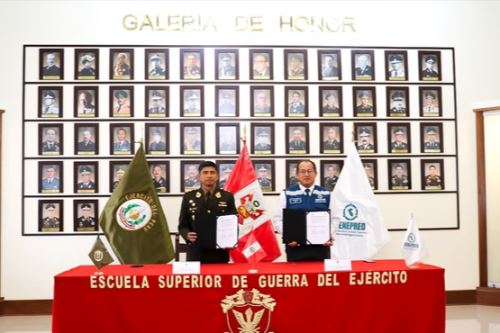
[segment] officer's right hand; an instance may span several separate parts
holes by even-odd
[[[291,242],[287,244],[287,245],[291,247],[297,247],[301,245],[297,242],[295,241],[294,241]]]
[[[188,241],[193,242],[195,242],[197,239],[197,233],[195,232],[188,232],[187,237]]]

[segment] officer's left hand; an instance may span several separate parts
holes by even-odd
[[[322,245],[326,246],[333,246],[334,241],[332,240],[334,239],[331,239],[329,240]]]

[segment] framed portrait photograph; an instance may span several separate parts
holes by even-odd
[[[297,176],[297,164],[302,161],[300,160],[286,160],[286,186],[288,187],[299,183]]]
[[[389,190],[411,190],[411,159],[401,159],[399,160],[388,160],[388,168]]]
[[[275,187],[275,160],[254,160],[253,162],[255,171],[257,175],[257,180],[261,188],[262,192],[273,192]]]
[[[238,49],[215,49],[215,67],[216,79],[221,80],[237,80],[239,77],[239,64]]]
[[[286,146],[286,154],[309,154],[309,130],[308,123],[285,123],[285,132],[287,145]]]
[[[74,133],[75,138],[74,139],[75,144],[74,148],[75,152],[75,155],[97,155],[99,151],[98,149],[99,145],[99,124],[83,123],[79,124],[75,124]]]
[[[134,49],[110,49],[110,80],[132,80],[134,77],[134,70],[133,66],[134,62]]]
[[[375,80],[375,74],[374,70],[375,66],[374,50],[351,50],[352,64],[352,76],[353,80],[370,81]]]
[[[443,153],[443,128],[442,123],[420,123],[421,149],[422,153]]]
[[[168,117],[169,93],[169,86],[145,86],[145,95],[146,97],[145,104],[146,117],[155,118],[163,118]]]
[[[407,51],[400,50],[396,51],[385,51],[386,76],[386,80],[391,81],[408,81],[408,62]]]
[[[375,87],[358,87],[354,86],[353,89],[353,94],[354,116],[357,117],[376,117],[376,94]]]
[[[216,126],[216,153],[221,155],[230,154],[238,154],[240,150],[240,130],[239,123],[227,123],[221,124],[217,123]]]
[[[125,175],[129,165],[129,161],[110,161],[110,169],[109,173],[110,177],[109,176],[110,185],[109,183],[110,192],[113,192],[119,184],[121,180],[124,176]]]
[[[274,123],[251,123],[251,143],[252,141],[251,150],[251,154],[262,155],[267,155],[274,154]]]
[[[420,114],[421,117],[438,117],[442,116],[442,92],[441,87],[419,87]]]
[[[99,80],[99,49],[75,49],[75,80]]]
[[[230,175],[233,171],[236,160],[217,160],[216,163],[219,175],[219,179],[218,184],[219,182],[219,188],[224,188],[226,185]]]
[[[377,160],[375,159],[362,159],[362,164],[372,190],[377,190],[378,188],[378,176],[377,178],[378,173]]]
[[[411,140],[410,123],[388,123],[387,126],[388,148],[389,146],[388,152],[397,154],[400,153],[411,153]]]
[[[39,80],[64,80],[64,49],[39,49]]]
[[[339,154],[343,152],[343,123],[320,123],[320,131],[321,135],[320,144],[322,154]]]
[[[418,51],[419,65],[420,67],[419,72],[419,76],[420,80],[425,81],[441,81],[441,55],[440,51]]]
[[[320,177],[321,181],[321,185],[329,191],[333,191],[335,187],[339,177],[341,171],[343,166],[343,161],[339,160],[320,160],[320,167],[321,175]]]
[[[320,116],[323,117],[342,117],[342,87],[319,87],[319,94]]]
[[[273,80],[273,53],[272,49],[249,49],[250,66],[249,64],[250,72],[250,79],[255,80]]]
[[[73,203],[73,214],[74,218],[73,231],[78,232],[97,232],[99,228],[98,219],[99,213],[98,204],[98,200],[74,200]]]
[[[377,130],[376,132],[377,125],[374,123],[355,123],[354,128],[356,139],[356,146],[360,154],[364,154],[368,153],[368,154],[377,152]]]
[[[130,155],[134,153],[134,125],[130,123],[121,123],[117,124],[110,124],[110,151],[111,155]]]
[[[134,101],[133,86],[110,86],[110,92],[109,96],[110,104],[110,117],[133,117],[134,113],[133,111]]]
[[[289,117],[308,117],[308,87],[296,87],[285,87],[285,100],[286,110],[285,114]]]
[[[284,76],[286,80],[307,80],[308,77],[307,72],[308,71],[307,64],[307,50],[304,49],[300,50],[286,50],[285,48],[284,53],[285,72]]]
[[[410,96],[408,87],[387,87],[386,94],[387,116],[390,117],[409,117],[409,96]]]
[[[98,87],[94,86],[74,86],[74,117],[79,118],[98,118]]]
[[[180,67],[181,79],[188,80],[200,80],[204,78],[204,66],[203,49],[180,49]]]
[[[169,136],[169,123],[151,123],[145,124],[146,136],[146,154],[157,155],[165,155],[169,154],[169,144],[168,140]]]
[[[181,161],[181,192],[186,192],[200,188],[200,183],[198,175],[199,174],[198,167],[202,160],[190,160],[188,161]]]
[[[194,123],[190,124],[180,124],[181,132],[181,153],[185,155],[197,155],[204,154],[204,124],[200,123]]]
[[[145,49],[145,78],[149,80],[168,80],[168,72],[169,56],[168,49]]]
[[[250,86],[251,102],[251,117],[274,117],[274,87],[270,86]]]
[[[153,183],[155,188],[158,193],[166,193],[170,192],[169,166],[169,161],[160,161],[156,160],[154,161],[149,161],[148,163]]]
[[[40,86],[38,89],[38,116],[41,118],[58,118],[62,117],[63,111],[63,88],[59,86],[60,87],[55,87]]]
[[[64,204],[63,200],[38,200],[38,214],[39,218],[38,223],[38,232],[63,232],[63,221],[64,213],[63,204]]]
[[[204,117],[204,91],[203,86],[180,86],[180,97],[181,117]]]
[[[98,193],[98,162],[93,162],[87,161],[85,162],[74,162],[74,193]]]
[[[63,155],[63,124],[38,124],[38,131],[39,135],[38,140],[38,151],[39,155],[50,156],[56,156]]]
[[[431,160],[427,159],[421,159],[421,174],[422,190],[445,190],[444,176],[445,178],[443,164],[444,166],[444,159],[435,159]]]
[[[38,167],[39,181],[38,185],[39,193],[63,193],[63,165],[62,161],[38,161]]]
[[[341,57],[340,50],[318,50],[318,76],[319,80],[328,81],[342,80],[341,69]]]
[[[215,86],[215,117],[239,117],[239,86]]]

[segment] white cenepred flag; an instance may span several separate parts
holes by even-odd
[[[271,218],[264,206],[263,195],[252,163],[246,146],[246,142],[243,140],[243,147],[239,157],[225,185],[225,190],[234,194],[235,202],[239,216],[240,228],[240,237],[237,248],[230,250],[230,256],[234,262],[247,262],[272,261],[281,255],[280,249],[275,236]]]
[[[402,253],[405,260],[407,266],[410,266],[421,261],[428,256],[428,253],[424,243],[420,235],[420,233],[412,213],[409,223],[402,245]]]
[[[367,176],[354,143],[351,143],[350,150],[346,159],[337,183],[332,194],[334,227],[335,236],[334,245],[332,248],[332,257],[340,259],[361,260],[371,259],[389,240],[388,232],[384,224],[380,210],[377,204]]]

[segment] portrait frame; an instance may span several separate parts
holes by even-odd
[[[375,81],[375,59],[373,50],[351,50],[352,76],[353,81]],[[365,61],[361,56],[366,56],[366,66],[363,66]]]
[[[169,148],[170,144],[169,140],[170,136],[169,127],[169,123],[146,123],[145,126],[146,150],[146,154],[153,155],[169,155]],[[154,139],[155,133],[153,132],[160,132],[160,139],[164,140],[156,143]]]
[[[366,174],[368,178],[369,183],[373,191],[378,190],[378,163],[377,159],[361,159],[362,164]],[[372,172],[372,178],[368,174],[367,168],[369,171],[371,168]]]
[[[275,190],[275,160],[253,160],[252,162],[257,176],[257,180],[261,189],[263,193],[274,192]],[[267,170],[269,177],[265,177],[263,180],[262,177],[258,177],[261,175],[261,171],[258,170],[263,167]]]
[[[322,81],[337,81],[342,80],[341,52],[337,49],[333,49],[329,50],[318,50],[318,79]],[[333,65],[332,69],[326,67],[326,57],[332,57],[332,65]]]
[[[98,232],[99,228],[99,207],[98,200],[90,200],[84,199],[86,200],[73,200],[73,221],[74,219],[73,228],[73,232]],[[94,220],[95,227],[80,226],[79,221],[80,217],[83,217],[83,205],[90,205],[92,210],[92,214],[91,216]]]
[[[408,81],[408,56],[406,50],[385,50],[385,77],[387,81]],[[402,63],[402,65],[395,66],[399,63]]]
[[[303,49],[284,49],[284,70],[284,78],[287,80],[308,80],[308,69],[307,50]],[[295,60],[299,61],[299,64],[297,68],[291,68],[295,66],[296,62]]]
[[[134,117],[134,86],[110,86],[109,101],[109,114],[111,118],[129,118]],[[123,102],[123,104],[119,104],[120,98],[128,100],[128,105]]]
[[[217,166],[217,169],[219,174],[218,187],[220,188],[224,188],[231,172],[234,170],[234,167],[236,163],[236,160],[216,160],[215,162]],[[226,170],[231,170],[227,173]]]
[[[64,80],[64,49],[52,48],[49,49],[43,48],[39,50],[39,80]],[[47,58],[49,54],[54,54],[54,64],[50,66]]]
[[[75,155],[99,155],[99,124],[95,123],[75,123],[74,134],[74,149]],[[90,135],[90,140],[87,144],[83,139],[84,135],[83,131],[89,131]],[[93,137],[93,142],[91,141]]]
[[[99,49],[75,49],[74,74],[75,80],[99,80]],[[84,63],[89,63],[94,65],[85,69]]]
[[[234,155],[240,152],[240,123],[215,123],[216,133],[216,154],[221,155]],[[234,150],[231,142],[231,146],[223,146],[223,132],[222,134],[224,128],[234,128],[235,135],[234,138]]]
[[[377,123],[354,123],[355,143],[359,153],[362,154],[372,154],[377,153],[377,149],[378,145],[377,141]],[[363,140],[360,140],[362,133],[367,133],[367,129],[369,134],[370,139],[366,143],[364,146]]]
[[[441,51],[419,51],[418,53],[419,73],[419,77],[420,81],[442,81]],[[431,65],[426,64],[429,59],[434,59],[434,63]]]
[[[377,113],[376,90],[374,86],[353,86],[353,113],[354,117],[376,117]],[[368,104],[364,107],[362,100],[366,95],[368,98]]]
[[[215,117],[239,117],[239,86],[215,86]],[[234,103],[234,111],[230,109],[232,108],[230,101]],[[226,104],[223,102],[229,100]],[[225,97],[230,95],[230,98]],[[230,110],[232,112],[226,112]]]
[[[338,86],[319,86],[319,93],[318,98],[319,96],[318,105],[319,105],[320,117],[342,117],[343,113],[342,98],[342,87]],[[337,103],[329,103],[330,95],[334,95],[331,97],[335,97]],[[334,100],[331,101],[334,102]]]
[[[203,155],[205,150],[205,146],[204,123],[181,123],[180,126],[181,133],[180,150],[182,155]],[[199,143],[199,149],[197,144],[195,142],[194,146],[191,142],[188,146],[187,144],[188,134],[195,135],[197,136],[192,139],[198,139]]]
[[[204,80],[204,50],[200,48],[194,49],[180,49],[180,76],[182,80]],[[192,68],[187,67],[189,55],[193,55],[196,59],[196,63],[194,63]]]
[[[409,123],[387,123],[387,142],[388,152],[392,154],[407,154],[411,153],[411,127]],[[400,142],[395,141],[400,134]]]
[[[250,86],[250,104],[251,102],[250,108],[252,117],[274,117],[274,86]],[[266,100],[262,106],[258,105],[261,103],[258,101],[264,99],[260,97],[264,94]],[[269,101],[269,103],[265,102]],[[262,109],[262,111],[259,110]]]
[[[251,144],[251,153],[257,155],[273,155],[275,150],[275,146],[274,142],[275,136],[275,123],[251,123],[250,126],[251,126],[250,130],[252,146]],[[265,140],[266,135],[270,139]]]
[[[109,50],[110,58],[110,69],[109,76],[111,80],[134,80],[134,49],[127,48],[113,49],[113,48]]]
[[[54,200],[38,200],[38,232],[48,233],[53,232],[63,232],[64,228],[64,200]],[[58,226],[44,226],[44,220],[49,217],[47,216],[44,217],[44,211],[49,208],[48,205],[53,205],[56,212],[55,216],[58,220]]]
[[[198,167],[204,160],[180,160],[181,167],[181,171],[180,184],[181,192],[185,192],[193,190],[200,188],[199,176]],[[191,169],[196,171],[196,179],[190,178],[187,171]]]
[[[149,118],[165,118],[169,117],[169,104],[170,100],[169,95],[170,90],[168,86],[145,86],[145,116]],[[156,105],[154,100],[163,100],[163,105],[161,104]]]
[[[411,159],[388,159],[388,185],[389,190],[411,190],[412,188],[411,164]],[[403,184],[394,184],[393,177],[395,177],[396,169],[399,165],[402,167],[404,172],[403,175],[406,175],[407,185]]]
[[[285,113],[287,117],[308,117],[308,87],[304,86],[288,87],[288,85],[285,89],[285,104],[286,108]],[[299,96],[299,102],[294,102],[294,97],[298,94]]]
[[[425,123],[420,123],[421,153],[443,153],[443,144],[444,146],[443,137],[443,123]],[[435,132],[434,134],[431,132]]]
[[[426,86],[424,87],[419,87],[419,108],[421,117],[441,117],[443,109],[442,94],[442,88],[433,86]]]
[[[409,91],[409,87],[387,87],[386,92],[387,117],[409,117],[410,111],[410,101],[409,97],[410,95]]]
[[[215,62],[215,76],[217,80],[239,80],[239,49],[216,49],[214,58]],[[225,68],[221,65],[226,61],[223,59],[229,59],[229,66]]]
[[[63,114],[63,86],[38,86],[38,118],[61,118]],[[47,106],[44,99],[53,99],[53,104]],[[50,106],[54,104],[54,107]]]
[[[442,159],[421,159],[421,180],[422,190],[427,191],[440,191],[445,190],[445,183],[444,160]],[[431,166],[434,166],[436,170],[436,175],[427,174]]]
[[[249,62],[250,60],[249,67],[250,71],[249,76],[251,80],[273,80],[273,49],[249,49]],[[265,59],[257,60],[257,63],[268,62],[267,70],[261,71],[261,73],[255,68],[256,60],[256,56],[263,55]]]
[[[343,168],[344,162],[343,160],[320,160],[320,168],[319,173],[321,186],[325,188],[332,193],[335,187],[341,172]],[[328,170],[331,166],[334,171],[336,171],[336,175],[334,177],[328,174]]]
[[[63,193],[64,185],[64,176],[63,161],[38,161],[38,193]],[[50,182],[45,180],[45,176],[50,168],[54,169],[54,180]]]
[[[110,155],[131,155],[135,153],[134,127],[134,123],[114,123],[110,125],[110,139],[109,143],[110,151]],[[118,140],[117,142],[118,133],[123,130],[125,131],[125,135],[124,139],[121,144]]]
[[[119,182],[126,173],[128,171],[128,167],[130,162],[130,160],[121,160],[119,161],[110,161],[109,164],[109,193],[113,193],[114,189],[118,186]],[[125,171],[121,173],[122,177],[118,177],[118,173],[119,169]]]
[[[168,193],[171,191],[170,182],[170,162],[167,160],[153,160],[148,162],[148,166],[153,182],[155,188],[158,194]],[[154,171],[157,166],[158,166],[162,169],[163,175],[158,182],[155,178]],[[162,177],[164,181],[160,181]]]
[[[285,129],[286,151],[287,154],[295,154],[299,155],[309,154],[309,147],[310,143],[309,136],[309,123],[285,123]],[[302,133],[303,140],[299,140],[298,139],[298,143],[292,142],[294,137],[294,132],[299,129]],[[302,145],[301,141],[305,142]]]
[[[204,86],[180,86],[180,111],[181,117],[204,117]],[[199,103],[199,110],[192,107],[196,107],[195,100],[198,99]]]
[[[296,172],[295,172],[297,164],[298,163],[303,160],[298,159],[290,160],[287,159],[285,162],[286,166],[286,187],[288,187],[299,183],[298,179],[296,177]]]
[[[99,193],[98,187],[99,183],[98,178],[99,175],[98,162],[84,161],[86,162],[74,162],[73,179],[74,179],[73,183],[74,193],[85,194]],[[94,185],[93,188],[88,188],[89,186],[85,186],[83,182],[81,177],[83,172],[90,172],[94,177],[88,180]]]
[[[144,76],[147,80],[169,80],[169,66],[168,68],[169,60],[169,50],[165,48],[159,49],[145,49],[145,62],[144,67],[145,71]],[[160,65],[163,64],[163,69],[161,66],[155,67],[152,66],[153,61],[159,61]]]
[[[74,86],[73,104],[74,106],[74,118],[99,118],[99,88],[96,86]],[[83,93],[83,99],[80,97]]]
[[[320,123],[320,150],[321,154],[343,154],[343,147],[344,143],[343,136],[343,123],[333,123]],[[331,127],[336,131],[337,136],[336,138],[337,144],[334,139],[333,141],[328,140],[328,133]]]
[[[38,124],[38,154],[42,156],[57,156],[64,155],[64,140],[63,142],[64,135],[63,128],[63,124]],[[55,130],[54,143],[50,144],[46,144],[45,138],[49,129]]]

